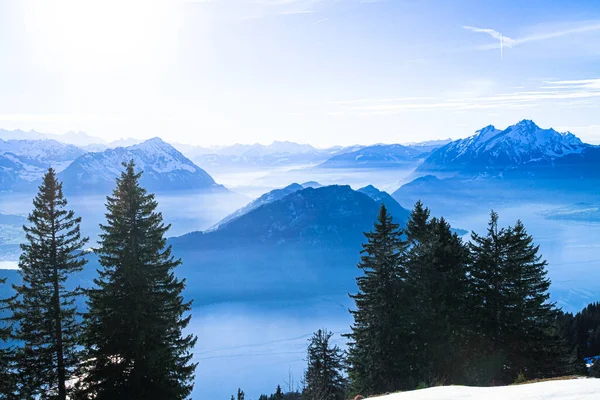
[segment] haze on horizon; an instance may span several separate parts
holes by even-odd
[[[600,75],[597,68],[600,55],[600,4],[590,0],[549,3],[541,0],[494,3],[474,0],[417,2],[364,0],[209,0],[141,1],[11,0],[0,2],[0,50],[4,56],[0,68],[0,128],[56,133],[79,130],[108,141],[126,137],[145,139],[157,136],[169,141],[206,145],[291,141],[319,146],[405,142],[464,137],[491,123],[502,129],[522,119],[532,119],[541,127],[573,132],[587,142],[600,144]]]

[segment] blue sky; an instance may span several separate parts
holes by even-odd
[[[386,0],[190,0],[150,1],[4,0],[0,2],[0,128],[53,132],[84,131],[107,139],[160,136],[168,140],[208,145],[289,140],[317,145],[412,141],[465,136],[490,123],[502,128],[527,117],[542,126],[571,131],[589,142],[600,144],[600,5],[595,1],[532,1],[436,0],[408,1]]]

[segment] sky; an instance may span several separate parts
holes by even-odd
[[[124,137],[145,138],[159,136],[166,140],[202,145],[212,145],[289,140],[319,146],[402,142],[465,137],[489,123],[502,129],[522,119],[532,119],[542,127],[569,130],[590,143],[600,144],[600,2],[588,1],[375,0],[101,0],[0,0],[0,128],[59,133],[78,130],[110,141]]]

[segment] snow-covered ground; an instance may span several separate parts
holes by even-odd
[[[570,380],[553,381],[529,384],[499,387],[473,387],[455,386],[437,387],[400,393],[373,398],[379,400],[502,400],[594,400],[600,399],[600,379],[574,379]]]

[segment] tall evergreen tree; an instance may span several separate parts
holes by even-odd
[[[470,247],[472,262],[470,268],[470,285],[473,313],[473,323],[483,340],[481,357],[494,363],[487,366],[487,376],[484,380],[499,383],[510,383],[521,373],[530,378],[552,376],[563,373],[570,357],[566,346],[559,336],[557,326],[557,309],[549,300],[548,290],[550,285],[545,268],[547,264],[539,254],[539,247],[533,244],[533,238],[528,234],[519,220],[514,227],[498,228],[498,215],[492,211],[486,236],[480,236],[473,232]]]
[[[107,198],[107,223],[101,226],[100,246],[97,252],[102,269],[98,270],[99,276],[94,282],[96,286],[89,294],[89,311],[86,315],[86,343],[89,350],[86,377],[82,385],[82,396],[99,400],[106,399],[184,399],[189,397],[193,388],[193,378],[196,364],[192,363],[192,350],[197,338],[192,335],[184,335],[182,331],[190,322],[191,315],[183,316],[191,310],[191,302],[185,302],[182,295],[186,281],[175,278],[174,269],[182,262],[173,257],[164,237],[170,226],[164,224],[161,213],[156,211],[157,203],[153,194],[149,194],[139,184],[141,173],[136,173],[134,161],[124,164],[125,170],[117,180],[117,186],[112,195]]]
[[[549,301],[550,281],[547,277],[546,262],[539,253],[539,247],[533,243],[533,238],[527,232],[521,221],[517,221],[514,227],[506,228],[506,268],[508,285],[505,306],[511,311],[508,316],[506,324],[511,333],[511,341],[508,352],[511,363],[507,365],[513,373],[523,372],[532,377],[549,377],[561,375],[567,372],[570,355],[565,344],[560,336],[557,324],[558,310],[555,305]]]
[[[17,359],[20,378],[20,393],[23,398],[30,396],[42,396],[49,399],[66,399],[70,390],[66,383],[73,378],[80,363],[80,325],[77,320],[76,297],[81,294],[81,289],[68,289],[67,280],[72,274],[81,271],[86,262],[83,256],[83,248],[89,239],[81,237],[80,228],[81,218],[75,216],[74,211],[66,209],[67,203],[62,190],[62,184],[58,181],[54,170],[50,168],[44,177],[42,185],[33,201],[34,209],[28,218],[29,226],[24,226],[26,243],[21,245],[22,253],[19,263],[22,284],[13,286],[17,294],[11,301],[12,317],[15,322],[14,338],[22,344],[17,353]]]
[[[451,231],[450,225],[443,219],[429,218],[429,211],[419,201],[413,209],[405,231],[410,247],[407,253],[406,267],[408,300],[406,306],[407,311],[403,323],[409,326],[414,335],[412,352],[410,361],[418,381],[426,384],[451,383],[462,383],[462,371],[465,364],[468,344],[465,314],[467,313],[467,275],[466,264],[468,252],[461,239]]]
[[[307,351],[307,361],[308,365],[305,375],[305,388],[302,397],[305,400],[344,400],[347,387],[347,383],[343,373],[343,369],[344,359],[342,350],[336,345],[332,345],[330,341],[333,335],[330,331],[320,329],[309,339],[309,343]]]
[[[351,311],[354,321],[351,334],[346,335],[349,339],[348,369],[352,385],[352,391],[366,395],[385,393],[405,388],[411,374],[403,360],[408,345],[402,323],[403,293],[403,284],[405,277],[402,258],[407,245],[402,239],[398,224],[394,223],[385,206],[382,204],[373,232],[364,233],[368,241],[363,246],[361,261],[357,266],[363,271],[363,275],[357,278],[359,293],[349,296],[355,301],[356,309]]]

